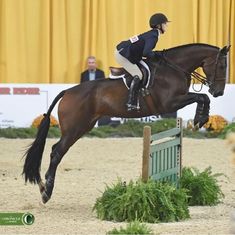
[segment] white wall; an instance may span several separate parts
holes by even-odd
[[[63,90],[75,85],[77,84],[0,84],[0,128],[9,127],[29,127],[34,119],[41,114],[45,113],[53,100],[58,93]],[[234,106],[235,94],[235,85],[226,85],[224,97],[213,98],[210,94],[209,96],[211,100],[211,109],[210,114],[212,115],[217,114],[221,115],[229,121],[231,122],[235,117],[235,110]],[[195,116],[196,104],[193,104],[178,111],[177,116],[181,117],[185,120],[191,119]],[[53,110],[52,115],[57,118],[57,104]],[[208,94],[207,90],[208,88],[204,86],[202,91],[199,93],[206,93]],[[200,85],[194,85],[197,90],[200,88]],[[193,91],[192,88],[189,90]]]
[[[51,103],[57,94],[64,89],[74,86],[73,84],[55,84],[51,85],[47,84],[3,84],[0,87],[0,127],[2,128],[11,126],[12,127],[27,127],[31,126],[32,122],[35,118],[41,114],[46,113]],[[14,91],[18,88],[27,88],[21,91],[27,93],[25,94],[17,94],[16,95]],[[52,115],[57,118],[57,110],[58,102],[52,112]],[[37,90],[35,89],[39,89],[39,94],[28,94],[30,91],[30,87],[32,92]],[[6,88],[10,89],[10,94],[1,94],[7,92]]]
[[[225,88],[224,95],[220,97],[215,98],[209,94],[208,89],[208,87],[204,86],[203,87],[202,91],[198,93],[206,93],[209,97],[211,101],[210,106],[210,115],[220,115],[224,117],[227,121],[231,122],[235,120],[235,107],[234,102],[235,104],[235,85],[233,84],[227,84]],[[196,109],[196,105],[195,103],[193,104],[188,106],[182,109],[178,110],[177,115],[178,117],[182,117],[184,121],[185,120],[193,119],[195,114]],[[200,86],[201,85],[195,85],[196,90],[199,90]],[[192,88],[192,86],[189,91],[194,92]]]

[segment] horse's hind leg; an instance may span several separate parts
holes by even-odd
[[[40,190],[40,191],[42,195],[42,199],[43,203],[46,203],[50,198],[51,197],[54,186],[54,184],[56,172],[57,167],[65,154],[68,150],[72,144],[68,143],[70,142],[66,140],[67,139],[62,137],[58,143],[57,142],[56,147],[52,147],[52,151],[50,155],[50,164],[45,176],[46,180],[43,190]]]
[[[45,190],[45,184],[42,180],[42,178],[38,183],[39,189],[41,194],[43,194],[43,193]],[[52,151],[53,153],[53,151],[59,142],[58,142],[52,146]],[[45,177],[47,180],[47,175]],[[52,153],[51,154],[52,157]]]
[[[57,168],[63,157],[72,145],[84,134],[92,128],[95,124],[95,122],[94,122],[88,126],[84,127],[83,125],[83,128],[79,130],[75,130],[75,128],[70,131],[67,131],[65,135],[62,135],[62,136],[58,143],[57,143],[52,147],[52,151],[50,157],[50,164],[45,176],[46,180],[46,181],[45,185],[42,184],[40,191],[42,195],[42,199],[43,203],[46,203],[50,198],[52,194],[54,186],[54,184],[56,173]]]

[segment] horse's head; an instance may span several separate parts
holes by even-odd
[[[225,47],[218,51],[218,53],[211,57],[206,58],[203,63],[202,67],[204,72],[206,75],[209,85],[209,91],[213,96],[214,97],[222,96],[224,94],[224,90],[226,81],[227,61],[227,54],[230,48],[230,46],[225,46]]]

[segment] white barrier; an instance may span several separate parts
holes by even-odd
[[[29,127],[31,124],[34,118],[46,112],[49,106],[57,94],[61,91],[77,84],[0,84],[0,128],[9,127]],[[231,122],[235,116],[235,111],[233,103],[235,99],[235,85],[226,85],[224,97],[213,98],[210,94],[209,96],[211,100],[211,109],[210,114],[217,114],[221,115],[229,121]],[[196,108],[196,104],[193,104],[182,109],[177,112],[177,116],[180,116],[184,120],[192,119],[194,116]],[[153,121],[157,120],[157,116],[151,116],[151,117],[142,119],[142,121]],[[52,115],[57,118],[57,105],[53,110]],[[204,86],[201,92],[208,94],[207,90],[208,88]],[[200,88],[200,85],[195,85],[196,90]],[[193,92],[192,87],[191,90]]]
[[[51,103],[57,94],[64,89],[74,86],[74,84],[0,84],[0,128],[9,127],[29,127],[34,119],[41,114],[46,113]],[[57,105],[53,110],[52,115],[57,118]]]

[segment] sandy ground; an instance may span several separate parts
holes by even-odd
[[[25,147],[33,140],[8,139],[0,138],[0,211],[5,212],[31,212],[35,217],[35,223],[30,226],[0,226],[0,234],[104,234],[115,227],[125,226],[125,223],[117,223],[102,221],[96,218],[96,214],[92,212],[92,208],[97,197],[99,197],[107,184],[115,182],[119,176],[124,180],[136,179],[141,175],[142,152],[142,138],[103,139],[91,138],[83,138],[74,145],[67,154],[58,168],[54,193],[51,199],[46,205],[42,204],[40,194],[37,186],[28,184],[26,186],[21,175],[23,162],[22,157]],[[204,140],[196,140],[184,138],[183,141],[183,166],[193,166],[202,170],[211,165],[213,172],[226,174],[229,178],[221,177],[221,183],[225,198],[222,203],[214,207],[190,207],[191,218],[185,221],[173,223],[147,224],[158,234],[231,234],[231,215],[235,205],[235,171],[234,167],[231,163],[231,152],[230,148],[225,141],[216,139]],[[42,164],[42,174],[44,175],[48,165],[50,148],[57,140],[48,138]]]

